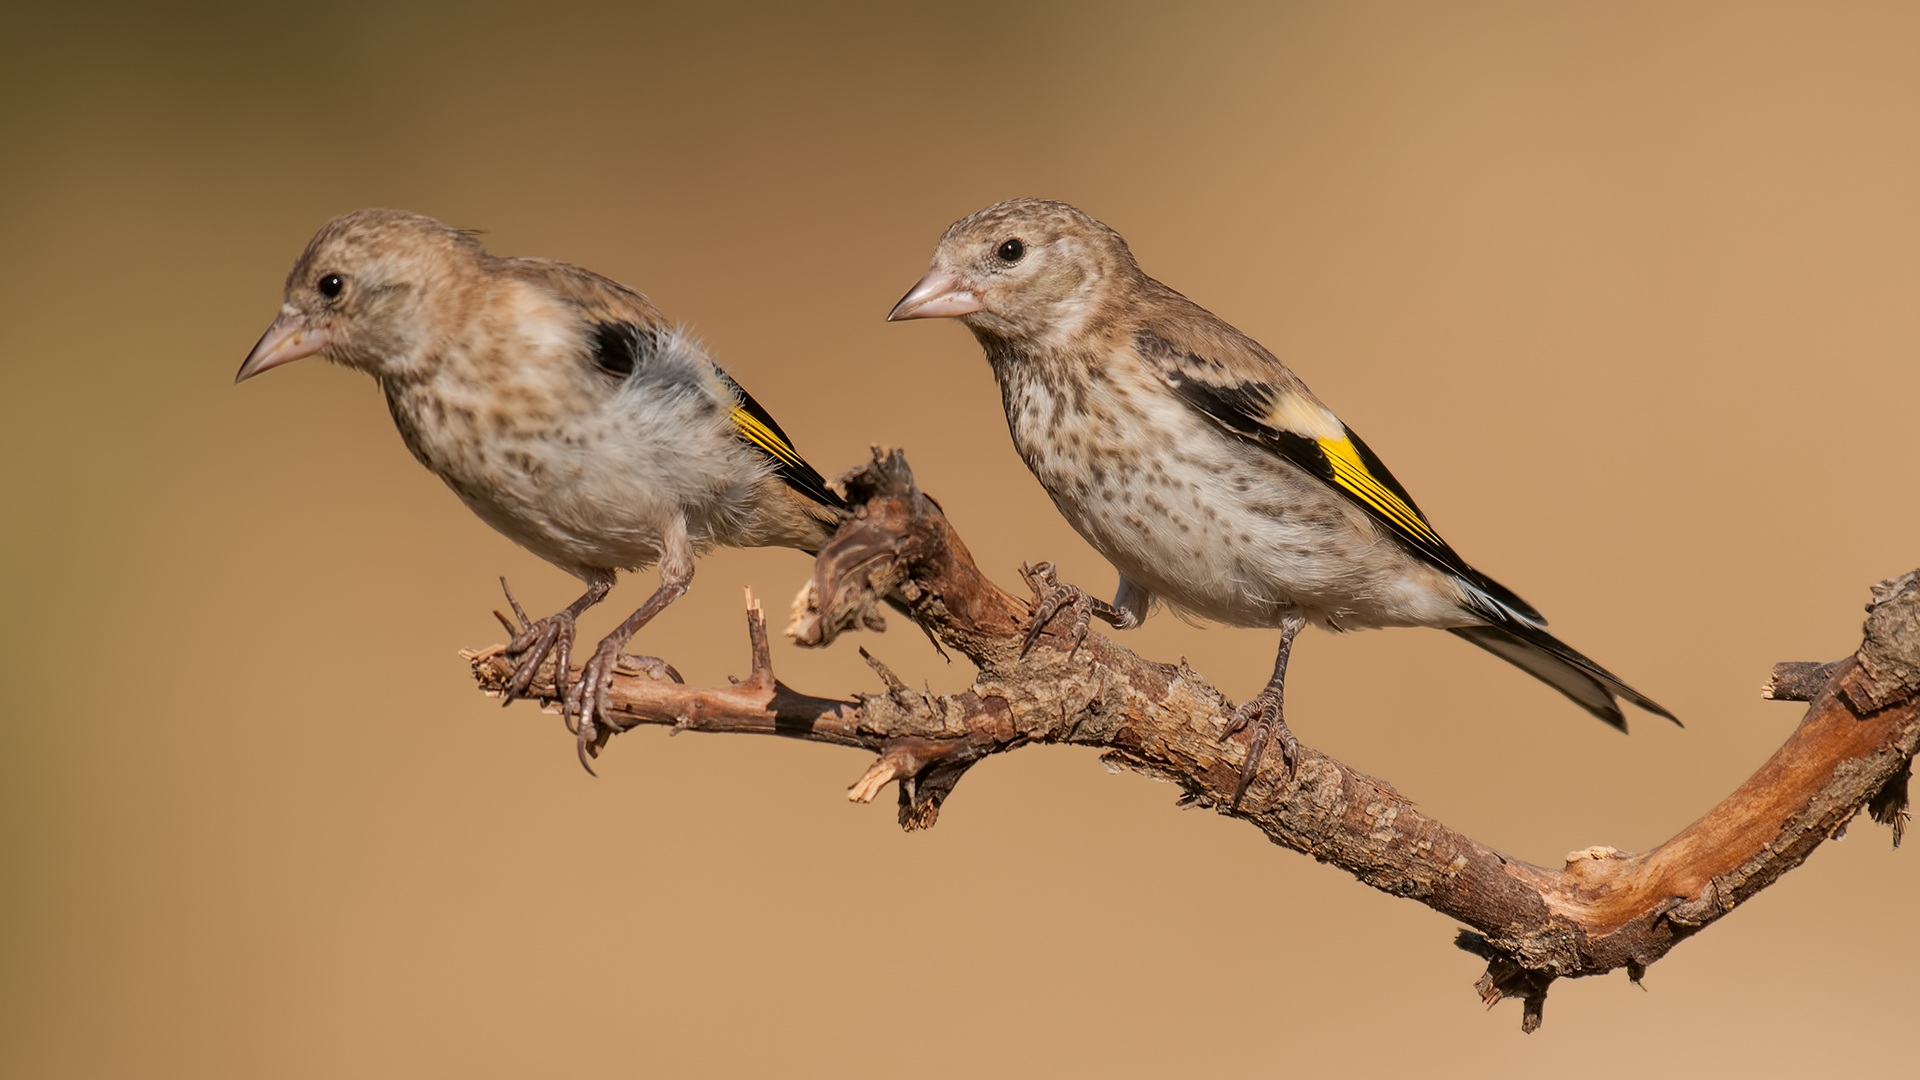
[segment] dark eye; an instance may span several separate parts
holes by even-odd
[[[996,250],[996,255],[1000,261],[1008,265],[1012,265],[1020,261],[1026,252],[1026,246],[1023,241],[1017,238],[1012,238],[1003,242]]]
[[[341,293],[344,287],[344,280],[339,274],[330,274],[320,278],[316,285],[317,289],[324,298],[331,299],[337,298]]]

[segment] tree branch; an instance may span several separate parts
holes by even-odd
[[[1455,943],[1489,961],[1477,988],[1487,1004],[1519,996],[1525,1032],[1538,1029],[1547,988],[1555,978],[1596,975],[1624,967],[1637,982],[1647,966],[1805,860],[1823,840],[1838,835],[1863,807],[1902,837],[1910,763],[1920,739],[1920,571],[1875,586],[1865,641],[1855,656],[1829,664],[1780,664],[1766,696],[1812,703],[1789,740],[1739,789],[1663,845],[1643,854],[1598,847],[1572,853],[1560,870],[1512,859],[1422,814],[1390,786],[1302,745],[1292,774],[1268,754],[1237,813],[1279,844],[1343,868],[1375,889],[1416,900],[1467,924]],[[1031,743],[1069,743],[1104,748],[1104,759],[1177,783],[1185,804],[1204,804],[1226,815],[1251,732],[1225,736],[1233,705],[1188,666],[1149,662],[1096,633],[1078,642],[1070,619],[1054,619],[1031,653],[1020,655],[1031,606],[985,579],[937,505],[918,490],[901,454],[876,452],[874,462],[842,480],[858,510],[817,559],[811,580],[796,599],[789,634],[804,646],[823,647],[853,628],[881,628],[880,601],[901,604],[937,641],[971,658],[981,670],[972,688],[951,697],[914,691],[869,656],[887,691],[838,701],[799,694],[774,679],[760,606],[749,601],[750,677],[729,687],[703,689],[621,673],[610,695],[623,730],[646,723],[684,730],[780,735],[871,750],[878,757],[848,794],[862,803],[897,781],[900,821],[908,830],[930,827],[960,776],[981,758]],[[482,690],[499,692],[511,667],[499,646],[469,655]],[[551,672],[544,672],[532,692],[552,694]]]

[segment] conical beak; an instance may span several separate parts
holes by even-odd
[[[982,311],[984,306],[975,291],[963,287],[957,275],[940,267],[934,267],[895,305],[886,321],[899,321],[913,319],[954,317]]]
[[[321,350],[327,343],[326,334],[310,327],[305,316],[290,306],[283,306],[280,314],[255,346],[239,369],[234,382],[241,382],[262,372],[311,355]]]

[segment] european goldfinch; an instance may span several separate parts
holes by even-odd
[[[697,555],[712,546],[787,546],[814,554],[827,542],[846,508],[765,411],[683,331],[667,323],[646,297],[626,286],[562,261],[491,256],[472,235],[418,214],[370,208],[335,218],[320,229],[291,268],[280,313],[239,369],[235,382],[313,354],[374,376],[407,448],[485,522],[535,554],[586,582],[586,594],[555,615],[529,621],[508,593],[519,620],[507,649],[517,665],[505,699],[523,696],[545,658],[554,656],[556,689],[585,763],[604,737],[609,681],[633,634],[688,589]],[[608,595],[618,572],[657,564],[661,567],[658,591],[599,644],[571,689],[566,685],[577,616]],[[630,658],[659,675],[672,671],[652,658]]]
[[[1307,622],[1335,631],[1412,625],[1445,629],[1535,675],[1610,725],[1626,730],[1617,697],[1671,720],[1673,715],[1546,631],[1544,617],[1520,597],[1470,566],[1441,537],[1376,455],[1272,353],[1213,314],[1143,272],[1118,233],[1069,204],[1021,198],[984,208],[949,227],[936,248],[930,269],[889,314],[889,320],[953,317],[971,329],[996,375],[1015,448],[1073,527],[1120,571],[1114,605],[1099,612],[1122,629],[1139,624],[1156,598],[1190,613],[1232,625],[1279,628],[1282,639],[1271,681],[1236,713],[1230,731],[1258,722],[1234,799],[1239,804],[1270,735],[1278,734],[1291,762],[1294,741],[1284,725],[1282,685],[1293,638]]]

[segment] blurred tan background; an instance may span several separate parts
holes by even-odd
[[[1450,920],[1376,892],[1076,749],[1025,750],[975,769],[930,834],[900,835],[891,808],[842,801],[865,756],[782,741],[637,733],[616,741],[590,780],[556,718],[480,698],[455,650],[496,642],[497,574],[542,612],[576,595],[576,584],[490,532],[406,454],[369,379],[311,360],[234,388],[233,371],[275,312],[287,266],[326,217],[364,205],[401,206],[482,230],[493,251],[570,259],[636,285],[695,328],[829,475],[897,443],[998,579],[1041,557],[1102,596],[1114,575],[1060,520],[1011,450],[988,368],[958,325],[882,323],[950,221],[1005,196],[1069,199],[1121,230],[1147,268],[1285,356],[1377,448],[1462,553],[1547,611],[1559,633],[1683,716],[1684,732],[1640,714],[1624,739],[1513,669],[1433,631],[1306,637],[1289,686],[1295,730],[1491,845],[1546,865],[1587,844],[1651,847],[1731,790],[1782,740],[1802,709],[1757,698],[1770,664],[1849,653],[1870,582],[1920,566],[1920,505],[1913,500],[1920,266],[1920,8],[1896,3],[963,5],[445,5],[336,4],[0,15],[0,364],[0,585],[6,706],[0,733],[0,1073],[16,1077],[827,1076],[1504,1075],[1530,1068],[1562,1077],[1891,1074],[1911,1066],[1919,857],[1867,824],[1648,973],[1556,985],[1539,1035],[1522,1037],[1517,1003],[1482,1011]],[[709,557],[690,594],[639,640],[700,682],[745,672],[742,585],[783,613],[807,566],[791,551]],[[817,655],[775,645],[780,677],[818,694],[874,689],[855,643],[944,692],[971,679],[901,623]],[[1237,698],[1263,683],[1273,634],[1187,626],[1163,613],[1124,640],[1150,657],[1187,658]],[[598,635],[651,588],[642,575],[585,625]]]

